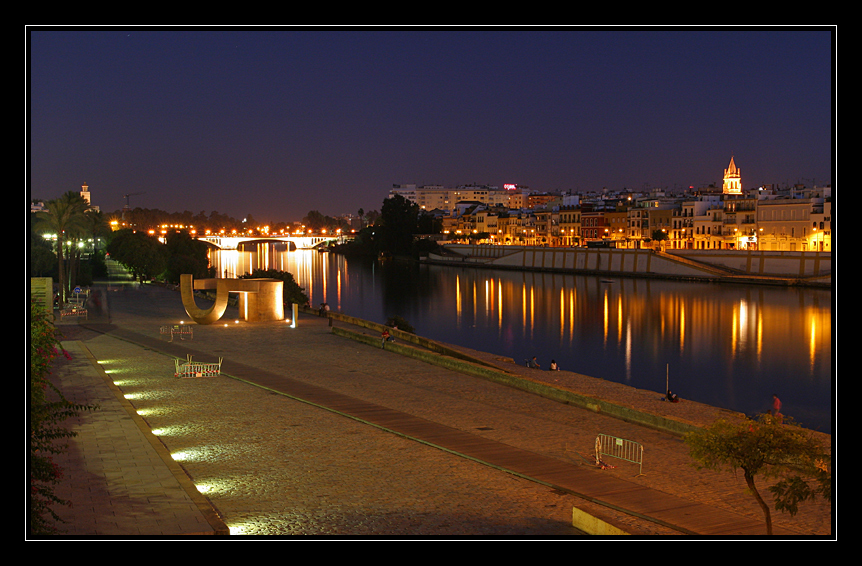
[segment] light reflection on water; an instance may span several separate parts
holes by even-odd
[[[422,336],[512,358],[519,363],[535,355],[545,368],[552,358],[564,369],[641,388],[662,393],[667,383],[682,397],[751,414],[768,410],[773,392],[781,397],[785,412],[806,426],[832,433],[832,294],[825,290],[758,286],[729,285],[628,278],[606,278],[545,273],[505,271],[345,260],[343,256],[312,251],[274,252],[263,245],[255,252],[220,252],[212,258],[219,274],[230,277],[268,268],[291,272],[315,306],[326,301],[332,309],[379,323],[396,314],[406,318]]]

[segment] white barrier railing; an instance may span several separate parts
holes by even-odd
[[[169,326],[160,326],[160,334],[166,335],[170,335],[170,341],[172,341],[174,336],[179,335],[181,340],[185,340],[185,336],[192,340],[193,336],[192,326],[184,325],[173,325]]]
[[[604,434],[599,434],[596,438],[595,444],[596,460],[597,465],[602,465],[601,456],[603,455],[613,457],[640,465],[638,475],[642,475],[643,451],[643,446],[636,442]]]
[[[175,359],[175,377],[188,378],[205,377],[216,376],[220,375],[220,370],[223,358],[220,357],[218,363],[208,363],[192,362],[192,355],[187,355],[187,361],[183,364],[179,359]]]
[[[61,319],[67,317],[73,316],[74,317],[79,317],[83,316],[84,318],[88,318],[88,312],[86,308],[73,306],[66,308],[60,310]]]

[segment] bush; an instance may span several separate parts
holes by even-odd
[[[51,455],[61,453],[63,448],[55,444],[56,441],[76,436],[73,432],[64,429],[60,424],[66,419],[77,415],[84,410],[94,410],[96,406],[75,405],[66,400],[58,389],[48,380],[52,361],[59,354],[58,347],[67,358],[69,353],[62,349],[59,332],[36,302],[31,300],[30,307],[30,452],[30,533],[37,535],[58,533],[54,521],[62,521],[53,509],[53,505],[69,505],[70,503],[55,496],[54,487],[62,478],[62,470],[53,460]]]
[[[408,333],[415,334],[415,330],[413,326],[405,319],[401,317],[396,315],[388,318],[385,325]]]
[[[286,305],[295,303],[299,305],[304,306],[309,303],[309,298],[304,292],[303,288],[298,285],[291,273],[272,269],[265,270],[255,269],[252,273],[238,277],[241,279],[260,279],[265,278],[283,280],[283,301]]]

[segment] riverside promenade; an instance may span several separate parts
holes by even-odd
[[[66,473],[57,495],[73,502],[72,508],[57,508],[66,536],[96,538],[163,538],[181,535],[299,535],[410,538],[568,538],[590,534],[704,538],[766,538],[763,516],[739,474],[695,470],[680,436],[567,404],[379,347],[373,332],[344,322],[302,313],[295,328],[286,323],[236,323],[230,308],[220,324],[192,327],[192,336],[161,334],[162,327],[188,322],[178,291],[118,280],[95,286],[87,319],[58,321],[70,359],[59,357],[53,369],[57,385],[75,403],[98,403],[99,409],[66,422],[78,435],[58,463]],[[696,424],[731,414],[692,402],[664,403],[659,392],[646,392],[578,374],[529,370],[492,354],[463,352],[502,371],[640,411]],[[803,504],[797,517],[772,512],[775,535],[796,538],[833,538],[831,505],[820,501]],[[604,456],[611,468],[596,467],[594,447],[598,433],[639,442],[644,448],[643,467]],[[175,378],[175,360],[190,357],[199,362],[223,362],[219,377]],[[365,335],[368,343],[347,337]],[[765,497],[767,483],[757,483]]]

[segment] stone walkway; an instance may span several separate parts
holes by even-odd
[[[315,385],[576,466],[740,515],[742,521],[763,520],[740,475],[698,471],[691,466],[680,438],[498,385],[332,335],[326,319],[302,315],[296,329],[284,323],[236,324],[227,316],[225,324],[193,327],[194,337],[184,341],[159,334],[159,327],[187,319],[177,292],[153,286],[111,285],[93,297],[101,303],[84,326],[67,320],[60,324],[73,360],[58,360],[56,375],[65,393],[80,403],[89,398],[105,408],[80,416],[73,425],[79,435],[61,465],[69,471],[60,496],[74,501],[72,509],[61,509],[68,535],[105,536],[219,533],[262,535],[320,535],[406,537],[567,537],[582,534],[572,527],[572,508],[578,508],[634,535],[676,535],[679,531],[640,516],[615,509],[439,449],[249,383],[230,369],[251,367]],[[686,402],[673,406],[658,401],[660,395],[566,372],[535,372],[535,376],[649,408],[694,413],[685,418],[711,418],[710,408]],[[643,475],[637,477],[637,467],[619,460],[613,469],[599,470],[594,466],[593,447],[598,432],[633,440],[645,446]],[[805,504],[796,518],[772,513],[776,531],[788,536],[832,536],[832,514],[828,503]],[[187,348],[201,362],[224,359],[222,376],[196,379],[175,379],[172,353]],[[95,331],[108,325],[165,345],[160,349]]]

